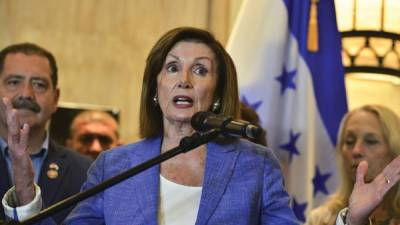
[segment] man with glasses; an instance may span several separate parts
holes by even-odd
[[[113,116],[106,112],[102,111],[96,111],[84,111],[77,115],[74,119],[71,125],[69,138],[66,141],[66,146],[76,150],[83,154],[87,155],[95,159],[101,151],[120,145],[121,143],[118,132],[118,126],[117,122]]]

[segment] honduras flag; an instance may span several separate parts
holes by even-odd
[[[341,60],[341,54],[340,35],[337,29],[335,13],[333,0],[244,0],[227,46],[227,50],[232,56],[237,67],[240,91],[242,101],[257,111],[260,116],[263,127],[267,130],[269,147],[273,150],[280,160],[286,180],[286,185],[292,197],[292,207],[298,219],[304,222],[308,211],[323,202],[328,195],[335,191],[338,181],[338,171],[336,167],[335,150],[336,137],[341,119],[347,110],[346,96],[344,82],[344,71]]]

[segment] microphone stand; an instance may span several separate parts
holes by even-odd
[[[182,138],[178,146],[160,155],[142,163],[130,169],[99,184],[98,185],[69,197],[43,210],[36,215],[26,220],[19,222],[14,220],[6,221],[5,223],[1,223],[1,225],[30,225],[43,219],[48,217],[53,214],[59,211],[75,204],[104,190],[118,183],[139,173],[143,171],[175,156],[181,153],[184,153],[189,151],[216,138],[221,132],[219,129],[213,129],[206,132],[202,133],[195,132],[193,135]]]

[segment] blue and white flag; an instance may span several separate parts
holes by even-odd
[[[343,68],[341,60],[341,54],[340,35],[337,29],[334,5],[333,0],[244,0],[227,46],[227,50],[232,56],[237,67],[241,99],[256,110],[260,116],[262,124],[267,131],[269,147],[274,150],[281,162],[288,190],[292,197],[292,206],[298,219],[304,222],[308,211],[317,206],[325,200],[327,196],[335,191],[338,181],[338,173],[335,155],[335,149],[336,137],[341,119],[347,110]],[[312,28],[319,28],[308,34],[309,28],[310,10],[313,3],[315,8],[313,15],[318,24]],[[318,49],[312,53],[307,46],[307,40],[314,37],[314,45],[318,40]]]

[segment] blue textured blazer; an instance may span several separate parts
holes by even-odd
[[[247,225],[268,224],[287,225],[297,224],[293,213],[288,204],[288,197],[283,185],[283,179],[278,162],[270,150],[245,140],[238,140],[233,143],[222,145],[212,142],[208,144],[205,174],[199,210],[196,225],[214,224],[219,225]],[[77,224],[140,225],[157,225],[159,198],[159,165],[147,170],[112,187],[97,195],[82,202],[74,209],[65,222],[67,224]],[[87,179],[82,188],[86,189],[160,154],[161,144],[161,137],[146,139],[136,143],[119,147],[101,154],[89,170]]]

